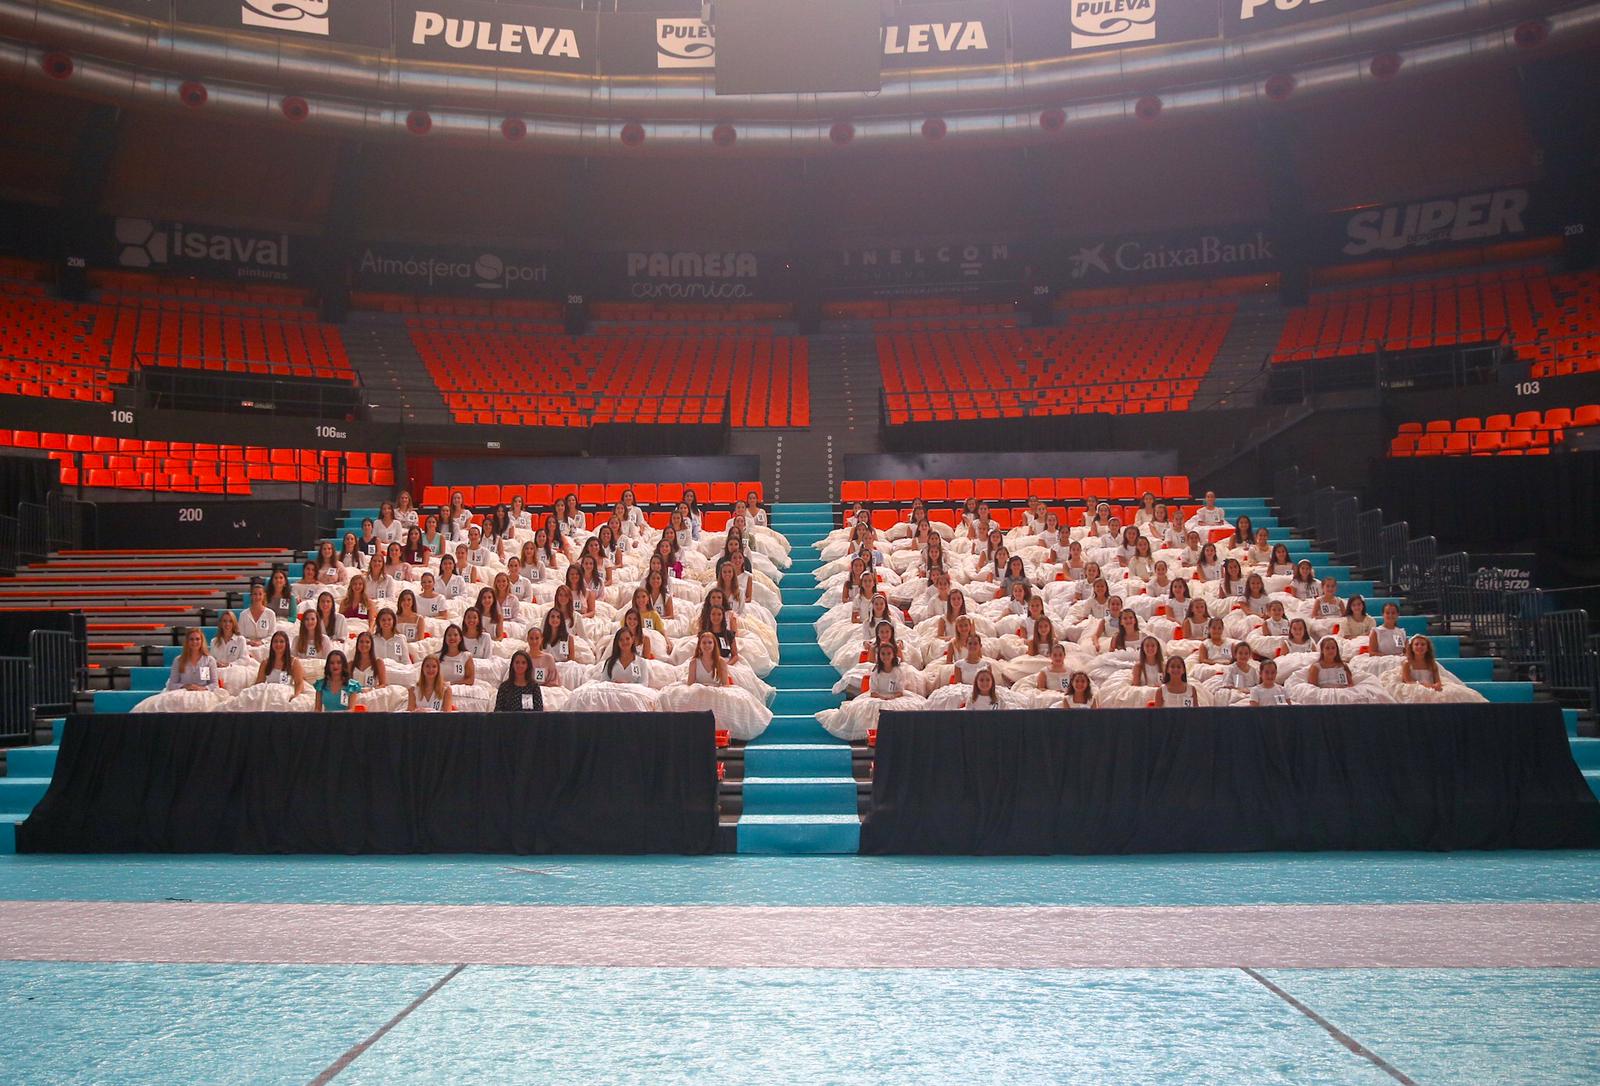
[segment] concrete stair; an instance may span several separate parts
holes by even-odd
[[[737,850],[742,853],[791,855],[855,853],[859,845],[858,783],[853,776],[850,745],[827,734],[815,721],[813,714],[838,702],[830,690],[837,677],[817,643],[813,623],[823,610],[815,603],[820,594],[814,573],[821,563],[812,545],[833,529],[832,507],[827,503],[786,503],[773,506],[772,526],[791,541],[793,562],[779,586],[784,605],[779,615],[780,662],[766,680],[777,689],[772,706],[774,718],[767,730],[744,749],[743,810],[737,826]]]

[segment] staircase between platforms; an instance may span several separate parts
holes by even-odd
[[[858,782],[853,773],[851,745],[824,732],[812,714],[838,704],[831,688],[838,678],[818,642],[813,624],[822,614],[815,574],[821,560],[812,545],[834,528],[830,504],[783,503],[772,507],[772,527],[790,540],[792,562],[780,586],[784,606],[778,615],[779,662],[765,680],[776,688],[771,726],[744,749],[743,809],[736,829],[739,853],[792,855],[856,853],[859,843]]]
[[[415,423],[451,423],[453,418],[443,398],[415,347],[405,323],[392,317],[354,314],[342,332],[348,358],[361,377],[367,401],[375,421]]]

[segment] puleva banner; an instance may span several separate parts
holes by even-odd
[[[1278,266],[1278,244],[1268,227],[1256,225],[1231,226],[1154,234],[1113,235],[1067,241],[1056,250],[1052,281],[1058,288],[1085,287],[1116,280],[1209,277],[1272,271]]]
[[[1035,60],[1106,48],[1164,44],[1218,37],[1220,16],[1214,4],[1180,0],[1066,0],[1058,4],[1013,3],[1010,8],[1013,54],[1016,60]]]
[[[379,0],[175,0],[177,20],[225,29],[267,33],[314,42],[335,43],[377,49],[389,49],[393,39],[390,21],[390,5]]]
[[[1005,59],[1007,40],[1005,8],[996,3],[947,3],[897,6],[892,20],[887,22],[882,31],[883,50],[882,66],[886,68],[943,67],[999,63]]]
[[[1223,28],[1225,36],[1234,37],[1299,25],[1321,19],[1332,18],[1394,0],[1222,0]]]
[[[1312,259],[1319,262],[1372,259],[1416,253],[1425,249],[1510,241],[1555,232],[1558,226],[1554,212],[1537,188],[1529,186],[1509,186],[1466,194],[1342,210],[1323,217],[1316,229]]]
[[[597,71],[597,17],[594,13],[467,0],[396,0],[393,9],[395,54],[400,57],[493,67],[581,73]]]
[[[129,217],[108,220],[108,263],[124,268],[168,271],[205,278],[284,282],[294,281],[304,274],[309,262],[311,239],[285,234]]]
[[[495,247],[427,246],[377,242],[360,247],[351,260],[352,282],[356,290],[479,297],[556,298],[561,284],[556,253],[519,251]]]

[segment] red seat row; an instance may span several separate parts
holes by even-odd
[[[585,510],[612,506],[631,488],[640,506],[676,505],[687,491],[693,491],[700,505],[729,506],[740,501],[753,491],[760,500],[764,499],[764,488],[760,481],[724,482],[711,483],[561,484],[485,484],[456,486],[430,485],[423,489],[421,501],[424,508],[431,509],[448,503],[453,492],[461,491],[465,505],[478,511],[520,497],[532,509],[547,509],[566,496],[575,494]]]
[[[1576,408],[1558,407],[1543,411],[1492,414],[1484,418],[1473,417],[1402,423],[1390,442],[1389,455],[1395,457],[1450,455],[1547,455],[1551,446],[1564,441],[1566,428],[1600,426],[1600,404],[1588,404]]]
[[[906,504],[919,498],[925,502],[963,502],[969,497],[992,502],[1023,502],[1032,497],[1048,501],[1081,501],[1093,496],[1096,500],[1137,501],[1147,492],[1164,501],[1191,497],[1188,476],[1104,477],[1058,478],[1046,477],[934,480],[848,480],[841,483],[840,500],[846,503],[862,502]]]

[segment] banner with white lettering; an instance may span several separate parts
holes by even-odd
[[[1394,0],[1222,0],[1224,33],[1228,38],[1299,25],[1319,19],[1332,18],[1351,12],[1392,2]]]
[[[1004,8],[996,3],[946,3],[905,5],[896,7],[894,19],[884,25],[882,66],[886,68],[943,67],[999,63],[1005,61],[1007,32]]]
[[[787,297],[790,264],[779,254],[752,251],[642,250],[591,254],[589,283],[592,296],[598,300],[703,303],[745,302]]]
[[[901,246],[850,247],[824,254],[820,270],[824,292],[859,297],[904,297],[921,295],[1012,296],[1024,283],[1043,278],[1036,272],[1037,247],[1025,242],[964,241]]]
[[[1409,255],[1429,249],[1496,243],[1557,232],[1559,218],[1539,190],[1530,186],[1509,186],[1467,194],[1337,211],[1321,218],[1313,230],[1312,261],[1318,263],[1379,259]]]
[[[103,255],[104,263],[121,268],[170,272],[203,278],[247,280],[262,282],[289,282],[298,280],[310,266],[312,239],[287,234],[128,217],[106,220],[107,251]]]
[[[607,75],[710,74],[715,66],[715,30],[696,15],[673,16],[633,13],[606,14],[599,22],[599,67]]]
[[[112,9],[168,23],[173,17],[173,0],[95,0],[95,6]]]
[[[1113,281],[1225,276],[1275,270],[1278,259],[1278,245],[1268,228],[1251,224],[1153,234],[1092,237],[1064,242],[1057,251],[1052,281],[1059,289],[1089,287]]]
[[[597,71],[597,17],[594,13],[466,0],[396,0],[393,10],[395,54],[399,57],[491,67],[582,73]]]
[[[1216,5],[1192,0],[1064,0],[1060,4],[1012,3],[1010,12],[1013,59],[1023,61],[1062,56],[1104,48],[1165,44],[1218,37],[1220,30]]]
[[[270,34],[303,41],[355,45],[376,49],[388,49],[392,41],[389,4],[374,0],[176,0],[176,20],[227,29]]]
[[[561,285],[555,253],[518,251],[495,246],[430,246],[376,242],[360,247],[351,262],[352,284],[355,290],[491,298],[557,298]]]
[[[1537,559],[1535,553],[1475,553],[1470,555],[1472,587],[1482,590],[1503,591],[1527,591],[1535,586],[1537,577]]]

